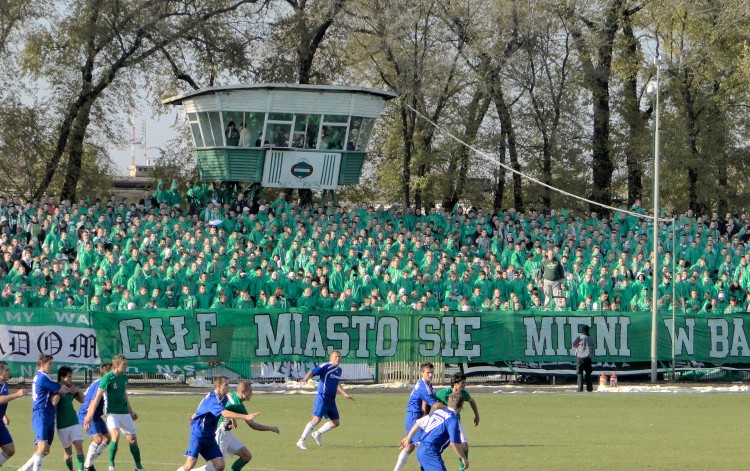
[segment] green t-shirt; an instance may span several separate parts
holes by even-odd
[[[454,392],[451,386],[438,390],[435,394],[435,396],[439,401],[447,406],[448,402],[448,397]],[[463,399],[467,403],[471,400],[471,396],[469,392],[464,389],[460,391]],[[460,414],[457,415],[460,421]]]
[[[73,402],[75,395],[71,393],[61,396],[56,409],[56,425],[58,430],[75,425],[75,427],[79,425],[78,417],[75,409],[73,405]]]
[[[128,414],[129,410],[127,396],[127,387],[128,379],[125,373],[118,375],[111,371],[103,376],[99,384],[99,389],[105,390],[105,414],[111,413],[118,414]]]
[[[247,410],[237,392],[232,391],[227,394],[228,399],[224,409],[229,411],[241,414],[248,414]],[[224,428],[228,422],[228,420],[222,416],[219,420],[217,426],[218,429]]]

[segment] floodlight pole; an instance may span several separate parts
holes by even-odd
[[[653,274],[652,285],[652,308],[651,343],[651,383],[657,383],[658,367],[658,289],[659,284],[658,275],[659,219],[659,185],[660,163],[660,74],[661,65],[658,54],[654,59],[656,70],[656,78],[655,87],[652,86],[653,82],[648,85],[649,93],[654,95],[655,99],[654,150],[653,191],[653,225],[652,270]]]

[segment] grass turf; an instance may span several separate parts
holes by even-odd
[[[530,394],[475,394],[481,415],[481,424],[474,428],[469,407],[463,414],[471,446],[470,463],[473,470],[527,469],[542,470],[575,469],[638,470],[739,469],[746,467],[744,428],[750,418],[750,396],[744,393],[684,394],[576,394],[562,391],[558,393]],[[255,432],[243,425],[235,435],[250,448],[254,458],[244,469],[275,471],[322,470],[392,470],[398,454],[397,444],[404,434],[403,413],[409,392],[359,394],[353,389],[356,401],[354,405],[339,396],[338,403],[342,418],[342,427],[324,435],[322,450],[309,438],[307,451],[297,450],[295,443],[309,418],[314,395],[255,394],[247,405],[249,410],[262,412],[257,422],[280,426],[281,434]],[[201,398],[197,395],[143,396],[133,395],[130,402],[141,418],[136,422],[145,471],[174,471],[182,464],[189,433],[186,415],[194,411]],[[30,422],[30,399],[26,397],[9,404],[10,429],[16,445],[16,455],[5,465],[7,469],[18,469],[33,452]],[[66,470],[57,438],[43,465],[44,470]],[[118,470],[133,470],[133,462],[127,446],[121,441],[116,462]],[[444,455],[449,470],[457,470],[457,458],[449,448]],[[419,469],[414,455],[405,467],[409,470]],[[97,460],[98,469],[106,469],[106,453]]]

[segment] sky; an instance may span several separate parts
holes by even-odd
[[[169,107],[164,115],[156,115],[155,109],[143,100],[137,106],[135,112],[135,141],[134,152],[136,165],[145,165],[145,158],[151,159],[151,165],[160,155],[159,149],[164,147],[169,141],[178,136],[172,126],[176,119],[183,120],[182,106]],[[113,145],[108,148],[111,158],[115,165],[116,175],[128,175],[128,169],[131,163],[131,144],[121,148]],[[132,134],[131,114],[121,117],[122,134],[128,136],[128,143]],[[145,157],[143,139],[144,131],[145,126]]]

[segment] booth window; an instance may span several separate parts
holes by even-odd
[[[366,149],[374,126],[375,118],[352,117],[351,121],[346,149],[352,151],[352,150],[364,152]]]
[[[320,136],[317,147],[319,149],[343,150],[347,137],[347,128],[349,117],[344,115],[324,115],[320,131]]]
[[[225,128],[226,146],[253,147],[259,147],[263,144],[260,141],[265,118],[265,113],[251,112],[224,112],[222,116]],[[230,123],[234,123],[234,127],[236,133],[227,134]]]
[[[295,115],[294,128],[292,139],[292,147],[299,148],[315,148],[315,145],[320,121],[320,117],[317,115],[312,115],[298,114]]]
[[[197,113],[187,113],[188,120],[194,140],[194,144],[196,148],[200,148],[204,147],[203,138],[201,134],[200,126]]]
[[[221,123],[220,114],[217,112],[200,112],[198,116],[205,147],[223,146],[223,136],[224,132]]]

